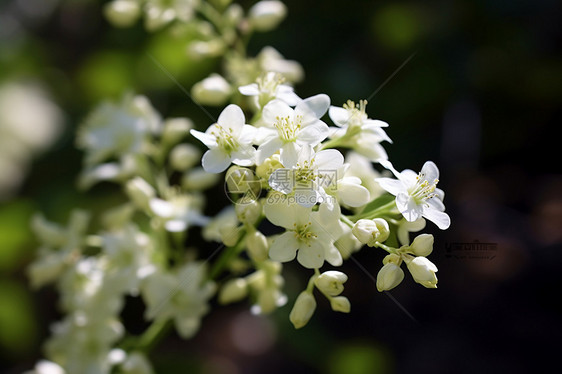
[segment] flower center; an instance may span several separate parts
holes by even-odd
[[[317,177],[314,166],[314,158],[309,161],[305,160],[302,165],[298,162],[294,171],[295,182],[302,184],[307,184],[314,181]]]
[[[343,105],[343,108],[347,110],[349,114],[348,124],[350,128],[355,127],[359,127],[363,124],[363,120],[367,119],[366,110],[367,100],[360,100],[359,105],[349,99],[346,104]]]
[[[311,232],[311,222],[306,223],[306,224],[299,226],[298,227],[296,223],[294,224],[294,228],[293,230],[295,234],[295,238],[296,238],[301,242],[308,246],[310,246],[310,240],[314,240],[319,237],[315,234],[316,233]]]
[[[416,177],[416,184],[410,189],[409,194],[416,202],[418,204],[425,202],[426,200],[435,197],[437,194],[434,193],[439,180],[437,179],[430,183],[429,181],[425,179],[425,174],[421,173]]]
[[[277,129],[280,139],[286,143],[295,141],[296,137],[299,132],[301,128],[302,120],[302,116],[296,115],[294,121],[288,116],[286,117],[276,117],[276,121],[273,126]]]
[[[238,149],[239,145],[238,141],[233,135],[233,130],[230,128],[228,128],[228,131],[221,126],[217,124],[211,134],[215,136],[218,146],[223,150],[229,155],[234,151]]]

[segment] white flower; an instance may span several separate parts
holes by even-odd
[[[325,192],[330,195],[335,196],[341,203],[347,207],[359,207],[368,203],[371,199],[369,190],[360,184],[363,182],[360,178],[351,175],[347,175],[350,165],[348,164],[343,164],[337,171],[336,173],[324,171],[327,175],[337,179],[336,181],[323,178],[329,183],[322,183]],[[325,152],[324,150],[317,153]],[[331,201],[329,198],[327,201]]]
[[[260,164],[276,152],[280,150],[280,160],[283,165],[296,164],[298,156],[298,150],[304,145],[316,146],[328,136],[328,126],[319,119],[326,113],[330,100],[327,95],[319,94],[299,102],[294,110],[285,103],[279,100],[273,100],[266,105],[263,110],[263,122],[271,128],[261,127],[260,144],[257,157]]]
[[[220,115],[216,123],[210,126],[205,133],[195,130],[190,130],[191,134],[207,146],[210,149],[203,155],[202,164],[205,171],[212,173],[219,173],[225,170],[232,163],[242,166],[249,166],[254,164],[255,149],[252,145],[256,130],[253,126],[246,125],[244,114],[238,106],[231,104],[224,109]]]
[[[286,156],[284,164],[286,168],[281,168],[274,171],[270,176],[268,181],[270,186],[275,190],[287,194],[294,192],[295,199],[297,203],[305,207],[310,207],[314,205],[318,202],[322,202],[326,197],[325,188],[329,188],[336,184],[338,179],[337,172],[342,168],[344,158],[339,151],[332,149],[321,151],[315,154],[311,146],[305,145],[298,150],[296,160]]]
[[[158,198],[152,198],[149,202],[150,209],[155,215],[163,219],[166,230],[170,232],[181,232],[187,230],[187,228],[193,225],[202,226],[208,223],[208,219],[201,214],[196,198],[187,194],[172,195],[166,200]]]
[[[148,142],[147,138],[149,134],[160,130],[161,121],[159,115],[144,96],[126,96],[121,103],[117,104],[107,102],[103,103],[92,112],[78,131],[77,142],[79,147],[86,150],[86,157],[85,162],[87,166],[92,166],[111,157],[118,157],[128,154],[137,154],[144,151]]]
[[[307,268],[320,268],[325,260],[334,266],[339,266],[343,263],[341,255],[333,243],[343,234],[339,222],[340,213],[339,208],[330,211],[327,204],[321,204],[317,212],[312,212],[311,208],[306,208],[298,204],[289,204],[282,194],[271,194],[264,206],[264,211],[268,220],[278,226],[284,227],[287,231],[274,239],[269,250],[269,255],[272,260],[283,262],[292,261],[296,256],[299,263]],[[280,199],[275,203],[275,197]]]
[[[353,101],[349,101],[341,107],[330,106],[329,115],[332,120],[339,128],[330,128],[330,138],[343,138],[342,146],[353,148],[359,153],[374,161],[388,158],[385,150],[379,143],[385,141],[392,142],[382,127],[387,127],[388,123],[378,120],[369,119],[365,111],[366,107],[366,100],[361,100],[358,106]]]
[[[298,62],[291,60],[286,60],[277,50],[270,46],[265,46],[259,53],[257,57],[258,64],[262,71],[266,72],[270,71],[282,74],[289,82],[300,82],[304,77],[304,71],[302,67]]]
[[[208,302],[215,290],[215,284],[206,280],[206,267],[202,264],[193,262],[185,265],[176,272],[172,273],[159,271],[149,276],[141,287],[142,294],[147,305],[146,317],[150,319],[163,320],[172,318],[179,334],[186,339],[194,335],[198,330],[202,316],[208,312],[209,308]]]
[[[433,222],[441,229],[447,229],[450,225],[450,217],[444,212],[445,207],[442,201],[444,196],[443,191],[435,187],[438,182],[439,172],[437,167],[433,162],[429,161],[424,164],[420,173],[418,174],[411,170],[407,169],[399,173],[394,168],[390,162],[386,161],[381,161],[381,165],[393,172],[397,179],[385,178],[380,178],[376,180],[384,189],[396,197],[396,204],[398,209],[407,221],[413,222],[423,217]]]
[[[143,353],[139,352],[133,352],[128,354],[125,360],[120,367],[124,374],[153,374],[154,371],[149,361]]]
[[[244,95],[252,97],[257,108],[261,108],[273,99],[278,99],[284,102],[290,106],[295,106],[301,99],[294,92],[292,87],[283,83],[284,79],[282,75],[274,72],[267,72],[266,74],[258,78],[255,83],[239,87],[239,92]]]

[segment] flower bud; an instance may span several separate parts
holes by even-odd
[[[225,46],[221,40],[217,39],[206,41],[195,41],[189,44],[188,48],[188,52],[189,56],[196,60],[200,59],[213,57],[218,56],[224,52]]]
[[[263,0],[265,1],[260,1],[251,7],[249,11],[249,21],[254,30],[263,32],[272,30],[277,27],[280,22],[284,19],[287,13],[287,8],[281,1],[271,0]]]
[[[262,214],[262,207],[260,203],[254,200],[247,198],[241,198],[236,202],[235,206],[235,210],[238,218],[240,222],[250,225],[254,224]]]
[[[246,280],[242,278],[236,278],[238,279],[233,279],[226,282],[221,289],[218,298],[219,303],[223,304],[227,304],[238,301],[242,299],[247,296],[248,292],[248,285]]]
[[[113,229],[116,228],[120,228],[129,223],[134,212],[134,207],[131,203],[127,203],[111,209],[104,213],[102,217],[102,222],[105,227]]]
[[[419,256],[421,257],[416,257],[412,260],[408,261],[406,260],[408,269],[416,282],[427,288],[437,288],[437,278],[435,273],[438,271],[437,267],[430,261],[427,258]]]
[[[201,158],[201,151],[196,147],[190,144],[180,144],[173,148],[170,154],[170,163],[172,167],[176,170],[181,171],[185,171],[198,164]]]
[[[255,231],[246,235],[246,246],[248,250],[249,255],[254,261],[259,262],[265,261],[268,257],[268,244],[267,239],[260,231]]]
[[[189,131],[193,128],[193,124],[191,120],[186,118],[173,118],[165,120],[162,136],[162,143],[170,146],[175,144],[180,141],[189,134]]]
[[[139,177],[135,177],[127,182],[125,188],[126,192],[135,205],[142,209],[149,209],[149,201],[156,196],[156,192],[153,187],[149,184],[143,179]]]
[[[221,76],[217,74],[211,74],[210,76],[195,84],[192,88],[191,92],[194,99],[199,103],[205,105],[219,106],[225,103],[231,95],[232,90],[228,82]]]
[[[433,235],[429,234],[421,234],[416,237],[410,247],[411,251],[417,256],[421,256],[426,257],[431,253],[433,249],[434,239]]]
[[[315,310],[316,306],[316,302],[314,297],[310,292],[304,291],[299,294],[290,313],[289,319],[297,330],[298,329],[304,327],[308,322],[312,316]]]
[[[377,278],[376,285],[379,292],[390,290],[400,284],[404,278],[404,272],[399,266],[392,262],[387,262],[381,269],[378,273]]]
[[[251,195],[256,196],[259,192],[260,188],[260,184],[256,179],[256,177],[252,170],[234,165],[229,168],[226,173],[225,179],[229,192],[235,194],[245,194],[251,190],[254,193]]]
[[[268,158],[261,164],[256,167],[256,174],[259,179],[266,181],[268,181],[272,173],[276,170],[283,167],[280,161],[280,157],[277,153]]]
[[[268,314],[272,312],[276,309],[278,305],[279,293],[277,289],[273,288],[266,288],[258,293],[257,300],[257,308],[252,309],[260,314]]]
[[[221,236],[221,240],[226,246],[231,247],[235,245],[238,241],[239,240],[241,235],[241,231],[239,227],[233,226],[224,226],[219,228],[219,232]]]
[[[344,287],[343,285],[348,279],[347,275],[342,272],[336,271],[326,271],[319,276],[315,281],[315,285],[321,292],[330,296],[336,296],[343,292]]]
[[[140,16],[141,11],[140,6],[138,1],[134,0],[115,0],[105,5],[104,9],[104,13],[109,22],[113,25],[117,27],[128,27],[137,21]]]
[[[229,24],[233,26],[236,26],[242,19],[244,15],[244,11],[242,7],[238,4],[232,4],[225,10],[224,15],[225,21]]]
[[[345,313],[349,313],[351,308],[350,302],[346,297],[342,296],[338,296],[330,299],[331,306],[333,311]]]
[[[390,232],[388,224],[385,219],[379,218],[372,219],[374,220],[361,219],[357,221],[352,230],[352,231],[355,236],[360,242],[372,247],[378,242],[384,242],[388,237]]]
[[[206,172],[203,168],[199,167],[187,171],[182,178],[181,182],[183,187],[189,190],[196,190],[198,191],[207,189],[216,184],[219,180],[221,174],[214,174]]]

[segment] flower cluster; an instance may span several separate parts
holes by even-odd
[[[252,31],[266,31],[276,26],[287,12],[282,2],[271,0],[257,2],[245,15],[241,7],[228,1],[204,1],[114,0],[105,5],[106,16],[118,26],[129,26],[144,13],[147,29],[154,30],[169,25],[195,28],[204,38],[192,43],[188,50],[200,57],[224,55],[224,72],[207,77],[192,87],[193,98],[200,104],[224,106],[217,118],[204,129],[187,118],[163,118],[145,96],[128,94],[118,102],[104,102],[94,109],[77,131],[77,146],[85,152],[84,168],[77,182],[85,190],[105,181],[120,185],[122,201],[98,215],[99,221],[92,225],[93,213],[77,210],[71,214],[67,228],[50,222],[38,214],[31,223],[41,244],[36,260],[28,268],[33,286],[54,285],[60,293],[63,319],[55,324],[45,350],[50,361],[40,361],[31,373],[153,373],[147,355],[156,338],[172,327],[186,340],[197,333],[214,297],[221,305],[248,299],[253,313],[268,314],[290,301],[293,305],[289,318],[296,329],[304,327],[315,312],[317,294],[327,299],[333,311],[349,314],[352,302],[343,294],[348,277],[340,268],[346,259],[365,246],[387,252],[375,284],[380,292],[392,289],[404,279],[403,261],[416,282],[428,288],[437,287],[436,266],[427,259],[433,248],[433,235],[421,233],[410,243],[410,232],[422,231],[428,219],[444,230],[451,224],[443,203],[444,192],[437,188],[439,173],[436,165],[428,160],[418,174],[410,170],[395,171],[382,144],[392,142],[385,130],[387,123],[368,116],[366,99],[334,106],[326,93],[302,99],[291,85],[303,78],[299,63],[286,60],[269,46],[254,57],[245,56],[245,41]],[[146,307],[144,316],[151,326],[139,337],[127,333],[120,315],[127,297],[140,298]],[[283,263],[296,261],[310,280],[294,301],[284,290]],[[208,195],[206,191],[221,181],[223,171],[228,205],[212,218],[204,214]],[[208,244],[195,249],[192,235]]]

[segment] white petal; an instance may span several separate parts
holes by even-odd
[[[318,201],[318,194],[316,190],[314,185],[311,184],[309,188],[308,187],[299,189],[297,184],[294,196],[297,203],[299,205],[306,208],[309,208],[315,205]]]
[[[378,143],[370,143],[360,142],[354,149],[359,153],[366,157],[373,162],[379,162],[382,160],[387,160],[388,158],[387,153],[382,145]]]
[[[443,230],[447,229],[450,225],[451,221],[449,216],[444,212],[429,208],[425,208],[423,211],[423,217],[431,221],[437,225],[437,227]]]
[[[380,120],[367,119],[363,121],[363,125],[362,128],[369,128],[373,126],[380,127],[387,127],[389,126],[388,123]]]
[[[402,214],[407,221],[412,222],[418,220],[422,215],[423,209],[421,206],[417,205],[415,201],[409,195],[401,193],[396,196],[396,204],[398,209]]]
[[[230,104],[222,111],[218,118],[217,123],[224,128],[232,129],[235,134],[238,134],[242,129],[245,123],[245,119],[244,114],[241,108],[234,104]]]
[[[368,203],[370,199],[370,194],[368,190],[364,187],[358,184],[344,182],[340,181],[337,186],[337,190],[338,196],[343,203],[351,207],[359,207]]]
[[[293,169],[282,168],[274,171],[270,176],[268,182],[271,187],[275,190],[283,193],[288,194],[292,192],[294,187],[294,178]]]
[[[445,211],[445,207],[442,201],[436,196],[426,200],[426,202],[430,207],[431,208],[440,211]]]
[[[265,123],[269,126],[273,127],[273,124],[277,121],[277,117],[283,118],[286,117],[293,118],[294,113],[293,109],[289,107],[286,103],[280,100],[273,100],[267,103],[263,109],[262,118]]]
[[[299,96],[295,94],[292,87],[284,85],[280,85],[277,90],[276,97],[291,106],[294,106],[298,104],[302,100]]]
[[[265,159],[269,157],[279,150],[283,146],[283,142],[277,137],[273,137],[258,147],[258,151],[256,156],[256,160],[258,164],[262,164],[265,160]]]
[[[174,205],[171,203],[167,201],[158,198],[154,198],[149,201],[149,205],[153,213],[160,217],[165,218],[170,218],[174,213]]]
[[[240,148],[240,149],[232,153],[232,163],[242,166],[249,166],[254,165],[255,161],[256,149],[251,146]]]
[[[219,173],[227,169],[231,162],[231,157],[225,153],[218,149],[211,149],[206,152],[203,156],[202,161],[202,165],[205,171],[211,173]]]
[[[385,190],[395,196],[399,195],[398,194],[406,192],[406,187],[405,187],[403,182],[399,180],[390,178],[376,178],[375,181]]]
[[[307,268],[314,269],[320,268],[324,264],[325,250],[322,244],[318,241],[314,241],[310,243],[310,246],[306,245],[301,245],[298,252],[297,259],[300,264]]]
[[[327,149],[329,150],[324,150],[317,153],[314,157],[316,166],[320,169],[327,170],[332,170],[335,172],[342,167],[344,162],[344,158],[340,151],[333,149]]]
[[[295,236],[295,233],[291,231],[287,231],[274,239],[271,245],[269,252],[269,256],[272,260],[276,261],[285,262],[293,260],[295,258],[297,250],[299,247],[300,243]]]
[[[256,83],[252,83],[252,84],[241,86],[238,89],[241,94],[247,96],[255,96],[260,94],[259,88],[257,84]]]
[[[327,95],[323,94],[319,94],[308,98],[298,103],[295,109],[295,115],[303,115],[303,121],[305,124],[315,119],[321,118],[327,111],[330,105],[330,99]]]
[[[192,136],[199,140],[205,145],[210,148],[218,146],[217,145],[216,137],[210,134],[205,133],[192,129],[190,132]]]
[[[346,125],[348,121],[350,116],[349,112],[345,108],[332,106],[329,109],[329,116],[334,123],[336,125],[341,127],[342,126]]]
[[[279,192],[275,192],[270,194],[265,201],[264,206],[264,213],[266,217],[269,221],[275,225],[290,229],[293,228],[294,223],[296,222],[294,218],[294,206],[288,202],[287,196]]]
[[[432,183],[439,178],[439,171],[436,165],[431,161],[427,161],[423,166],[421,172],[424,176],[425,180],[430,181],[428,182]]]
[[[328,126],[323,122],[318,120],[305,127],[298,133],[297,138],[298,141],[307,144],[314,146],[318,144],[325,139],[326,139],[330,131]]]
[[[238,137],[239,144],[246,145],[254,144],[256,138],[258,134],[258,129],[253,126],[249,125],[244,125]]]
[[[339,250],[333,245],[330,245],[325,247],[325,258],[327,262],[334,266],[341,266],[343,262],[343,259],[341,254]]]
[[[299,155],[300,147],[293,142],[285,143],[281,148],[280,153],[280,162],[286,167],[293,167],[297,165]]]

